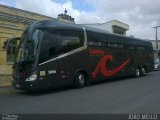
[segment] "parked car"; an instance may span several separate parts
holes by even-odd
[[[155,60],[157,61],[154,61],[154,69],[155,71],[159,71],[160,69],[160,61],[159,60]]]

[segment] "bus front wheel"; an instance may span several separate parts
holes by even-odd
[[[83,72],[80,72],[76,73],[76,74],[74,78],[74,84],[76,88],[83,88],[85,86],[86,78],[85,74]]]

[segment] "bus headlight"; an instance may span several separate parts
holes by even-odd
[[[26,81],[35,81],[37,79],[37,75],[35,74],[31,75],[28,79],[27,77]]]

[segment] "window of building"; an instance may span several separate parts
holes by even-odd
[[[8,43],[6,48],[7,50],[7,63],[12,64],[14,63],[16,52],[17,45],[17,41],[13,41]]]
[[[121,35],[125,35],[125,31],[124,30],[119,28],[113,27],[113,33],[120,34]]]
[[[3,45],[2,50],[6,50],[7,42],[6,40],[4,43],[3,41]]]

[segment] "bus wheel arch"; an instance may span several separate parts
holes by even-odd
[[[89,81],[89,77],[87,72],[83,70],[79,70],[75,72],[74,79],[74,86],[77,88],[82,88],[86,85],[88,85]]]

